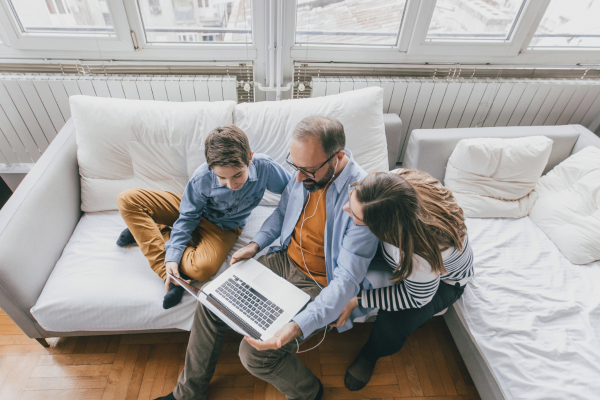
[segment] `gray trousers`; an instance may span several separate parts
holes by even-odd
[[[208,387],[223,347],[228,326],[198,301],[191,331],[185,361],[185,366],[178,378],[178,382],[173,392],[177,400],[195,400],[207,398]],[[295,354],[297,347],[295,340],[277,350],[258,351],[242,339],[239,350],[239,355],[242,363],[251,374],[273,385],[290,399],[314,399],[318,393],[319,385],[318,379],[300,360]],[[320,290],[314,281],[301,272],[289,258],[285,250],[260,257],[258,261],[311,296],[311,301],[319,294]]]

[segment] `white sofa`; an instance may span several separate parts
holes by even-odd
[[[46,337],[168,331],[188,328],[194,304],[189,297],[179,306],[180,314],[160,314],[162,283],[153,275],[136,246],[120,250],[113,242],[124,224],[113,209],[82,214],[80,180],[74,124],[70,120],[0,212],[0,306],[29,337],[41,339]],[[600,347],[597,321],[600,314],[600,303],[594,283],[600,281],[600,261],[583,267],[572,265],[529,218],[515,219],[466,220],[474,250],[476,276],[461,299],[444,316],[481,397],[487,399],[540,398],[594,398],[599,393]],[[543,135],[555,140],[545,173],[571,155],[588,146],[600,147],[600,138],[580,125],[564,126],[414,130],[408,142],[404,167],[424,170],[443,182],[447,161],[459,140],[474,137],[514,137]],[[286,144],[269,135],[280,125],[287,134],[293,127],[293,121],[283,124],[277,122],[278,113],[295,113],[300,105],[291,102],[238,105],[243,114],[257,117],[252,124],[241,126],[260,142],[251,143],[257,152],[275,145],[281,151],[268,153],[277,158],[285,157]],[[396,115],[379,115],[385,126],[385,139],[381,130],[377,134],[379,152],[375,157],[386,157],[380,143],[387,138],[390,168],[394,167],[400,145],[400,121]],[[60,281],[68,279],[68,271],[79,275],[78,282],[85,288],[79,298],[83,306],[77,312],[63,308]],[[272,209],[274,200],[266,198],[264,205],[254,211],[237,247],[249,240]],[[145,296],[139,304],[121,305],[119,296],[128,289]],[[35,305],[34,314],[45,324],[71,324],[70,329],[45,329],[30,311]],[[115,284],[99,291],[95,280],[107,281],[102,274],[110,276]],[[58,283],[44,301],[40,295],[49,283],[50,276]],[[368,273],[369,280],[375,284],[375,276],[384,277],[373,268]],[[355,137],[350,137],[349,146],[359,157],[364,149],[351,147]],[[313,102],[312,114],[328,108]],[[61,258],[72,269],[64,270],[56,265]],[[351,136],[362,133],[353,131],[350,121],[344,121]],[[92,324],[98,319],[100,326],[77,327],[77,323]],[[154,308],[153,320],[144,315],[147,308]],[[128,318],[141,325],[136,329],[129,326]],[[361,146],[369,146],[372,138],[368,137]],[[332,114],[344,120],[339,110]],[[356,101],[362,108],[363,97]],[[141,282],[142,288],[131,287]]]
[[[253,151],[266,153],[284,165],[293,128],[303,116],[318,114],[336,117],[344,124],[349,148],[359,163],[368,170],[387,170],[395,165],[401,145],[401,122],[397,115],[382,115],[382,88],[368,88],[325,98],[236,105],[232,102],[211,103],[207,114],[207,103],[167,103],[134,101],[133,106],[124,100],[79,97],[71,100],[73,115],[0,212],[0,306],[29,337],[36,338],[43,344],[46,337],[172,331],[190,329],[195,304],[190,296],[185,296],[182,304],[168,311],[162,309],[163,284],[151,270],[137,246],[119,248],[114,242],[125,226],[116,209],[116,194],[128,187],[143,187],[181,192],[189,176],[203,160],[203,138],[215,126],[234,122],[248,134]],[[252,214],[234,250],[248,243],[277,204],[277,197],[270,194]],[[177,154],[157,159],[158,154]]]

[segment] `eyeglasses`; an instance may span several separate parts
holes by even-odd
[[[289,159],[290,154],[289,152],[286,158],[286,162],[295,170],[302,173],[308,177],[313,179],[315,178],[315,174],[324,166],[335,156],[340,152],[336,152],[330,157],[314,171],[312,172],[308,171],[305,169],[297,166],[292,162]]]
[[[354,221],[358,221],[361,223],[354,223],[358,226],[366,226],[363,221],[363,220],[356,217],[352,210],[351,197],[352,191],[357,187],[355,186],[348,186],[348,195],[349,199],[348,200],[350,211],[350,213]]]

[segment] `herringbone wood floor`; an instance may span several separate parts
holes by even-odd
[[[188,338],[187,333],[78,337],[49,339],[50,349],[44,348],[33,339],[26,337],[7,315],[0,311],[0,399],[5,400],[90,400],[94,399],[113,400],[153,399],[171,392],[184,363],[184,356]],[[343,380],[346,369],[356,356],[369,333],[372,324],[358,324],[356,328],[346,333],[329,332],[325,341],[317,349],[299,355],[304,363],[321,379],[325,388],[324,399],[396,399],[447,400],[480,399],[443,319],[436,316],[411,336],[401,352],[378,361],[374,374],[368,386],[357,392],[350,392],[344,387]],[[286,398],[272,386],[250,375],[240,363],[237,353],[240,336],[232,333],[228,338],[211,384],[209,399],[261,399],[278,400]],[[307,345],[312,347],[319,341],[319,337],[311,339]]]

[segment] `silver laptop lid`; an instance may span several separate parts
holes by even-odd
[[[176,277],[170,273],[168,272],[166,273],[174,280],[178,283],[188,292],[193,296],[198,299],[200,294],[201,290],[188,283],[181,279]]]

